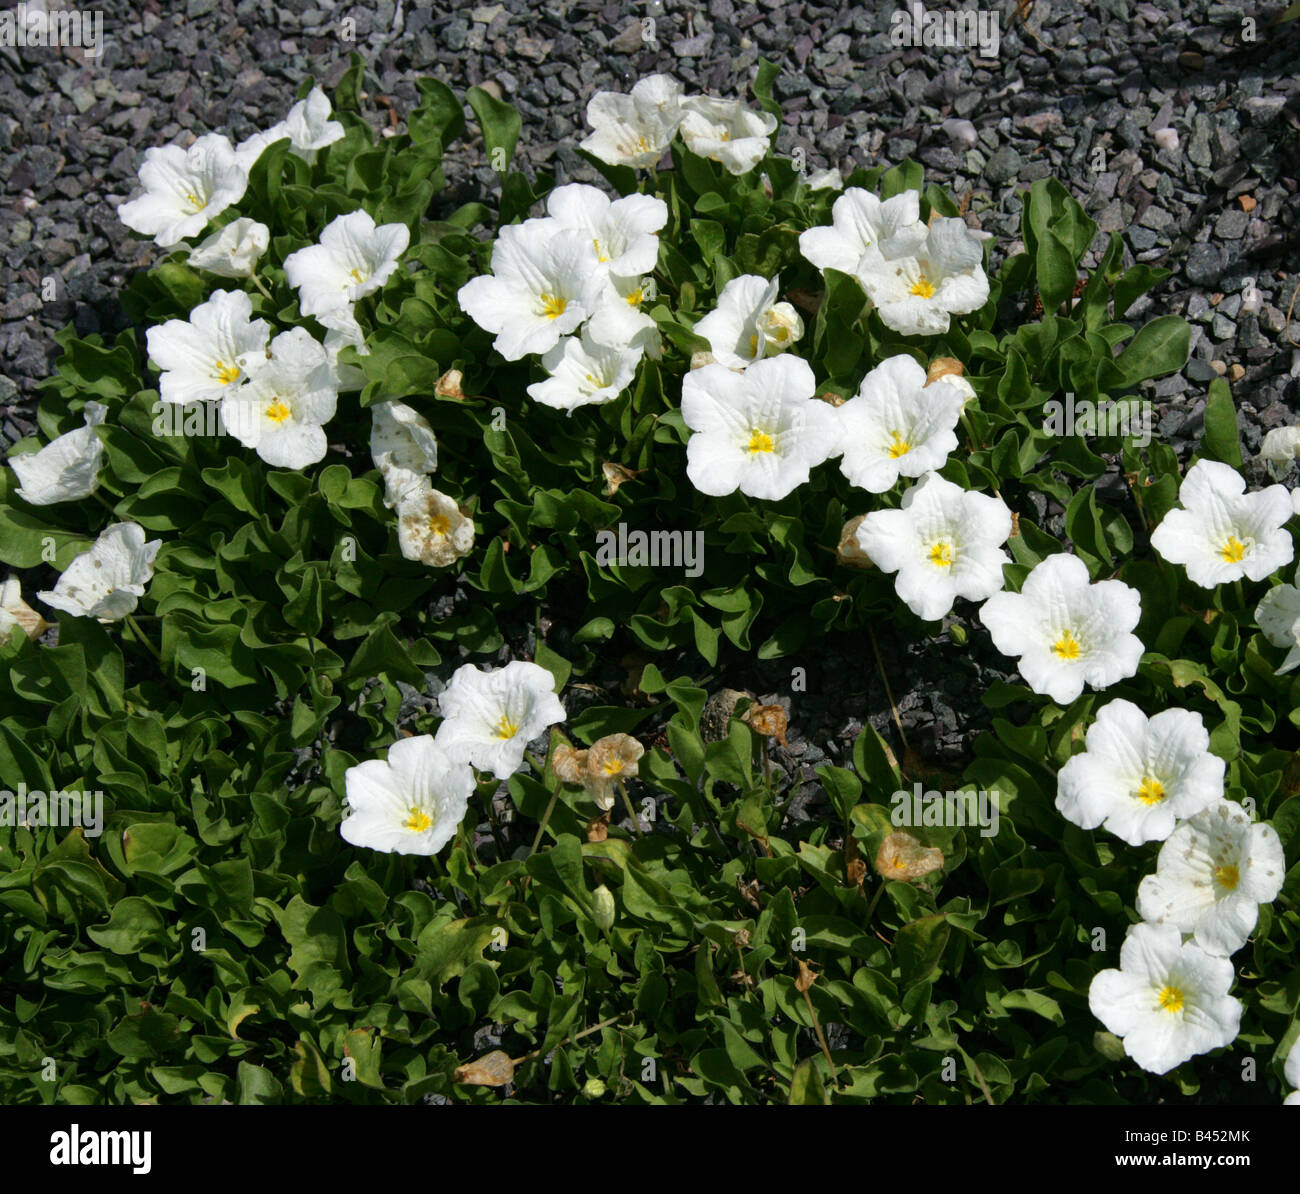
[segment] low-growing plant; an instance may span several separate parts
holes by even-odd
[[[1300,688],[1300,597],[1280,576],[1293,560],[1292,496],[1278,483],[1247,493],[1231,390],[1211,384],[1201,446],[1188,467],[1152,435],[1144,383],[1183,367],[1190,331],[1180,317],[1125,318],[1167,272],[1133,264],[1053,179],[1024,190],[1020,246],[992,245],[915,163],[815,177],[773,151],[775,67],[763,62],[752,85],[756,106],[691,96],[662,76],[593,100],[581,155],[606,186],[564,185],[510,168],[521,119],[482,88],[462,98],[428,78],[402,132],[376,139],[365,119],[359,58],[329,100],[308,82],[284,122],[236,147],[219,135],[149,153],[123,219],[167,254],[122,291],[133,326],[112,341],[67,332],[37,412],[44,439],[17,444],[0,479],[0,558],[22,574],[5,586],[0,793],[0,1097],[12,1102],[793,1102],[1277,1102],[1300,1001]],[[724,688],[747,664],[845,651],[887,689],[878,637],[944,637],[953,655],[995,647],[1018,677],[968,695],[992,720],[958,769],[869,724],[815,772],[771,763],[800,718],[801,683],[776,707]],[[500,182],[496,203],[448,201],[449,150],[485,153]]]

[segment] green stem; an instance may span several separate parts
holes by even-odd
[[[249,275],[250,279],[257,288],[268,301],[274,303],[274,298],[271,292],[265,285],[259,275],[255,271]]]
[[[536,852],[553,811],[558,798],[559,787],[558,782],[552,792],[547,806],[538,828],[534,839],[529,851],[529,856]]]
[[[870,924],[873,915],[882,894],[885,888],[885,881],[882,877],[871,900],[866,914],[865,923]]]
[[[125,621],[135,637],[154,657],[161,667],[163,662],[159,651],[154,645],[144,634],[132,614],[126,614]]]
[[[639,836],[643,834],[639,823],[639,817],[632,803],[631,799],[623,782],[620,779],[617,784],[628,812],[631,817],[635,833]]]

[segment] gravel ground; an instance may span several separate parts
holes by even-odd
[[[889,39],[893,3],[865,7],[788,0],[614,3],[416,3],[388,0],[364,8],[328,0],[274,4],[251,0],[121,3],[102,3],[106,46],[94,60],[75,50],[0,47],[0,180],[5,190],[0,212],[0,448],[31,432],[34,387],[53,367],[54,332],[72,319],[83,332],[121,327],[115,295],[129,271],[150,264],[156,251],[117,222],[115,206],[131,194],[143,149],[217,130],[239,139],[281,117],[304,76],[332,86],[357,50],[373,71],[370,116],[382,128],[416,103],[415,77],[436,74],[459,91],[478,83],[514,102],[524,117],[524,168],[553,170],[561,182],[592,177],[574,153],[587,100],[596,89],[626,90],[642,74],[668,71],[694,91],[743,95],[760,55],[780,62],[781,152],[803,151],[811,168],[867,166],[917,157],[931,180],[971,197],[967,219],[995,234],[999,255],[1018,249],[1019,191],[1033,180],[1055,174],[1082,202],[1104,232],[1123,232],[1130,259],[1168,266],[1174,275],[1128,315],[1186,314],[1194,326],[1193,357],[1182,374],[1152,385],[1156,434],[1187,454],[1199,436],[1207,382],[1218,373],[1232,377],[1248,449],[1256,449],[1265,430],[1295,420],[1300,355],[1287,340],[1287,310],[1300,275],[1300,241],[1295,198],[1300,167],[1300,21],[1270,29],[1266,10],[1203,2],[1032,3],[1027,28],[1013,19],[1014,4],[996,4],[1002,45],[992,61],[960,48],[896,48]],[[972,638],[970,666],[918,654],[886,660],[904,721],[930,754],[954,758],[974,727],[956,720],[961,691],[1001,673],[994,657],[978,663]],[[871,690],[869,720],[886,730],[890,708],[863,666],[829,686],[828,719],[842,715],[844,688]],[[457,200],[492,188],[492,174],[470,146],[452,156]],[[759,692],[777,676],[730,679]]]

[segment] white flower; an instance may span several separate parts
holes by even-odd
[[[1300,455],[1300,425],[1271,429],[1264,437],[1260,452],[1260,456],[1271,463],[1279,465],[1286,465]]]
[[[436,737],[452,757],[464,760],[504,781],[522,765],[527,743],[567,715],[554,690],[552,673],[534,663],[516,660],[499,669],[485,671],[467,663],[457,670],[438,700],[444,718]]]
[[[857,394],[835,410],[842,429],[843,452],[840,469],[851,484],[879,494],[892,488],[899,476],[914,477],[941,468],[959,443],[955,431],[964,403],[964,395],[946,382],[926,383],[926,370],[908,355],[900,354],[886,359],[864,377]]]
[[[931,335],[947,332],[951,314],[966,314],[980,309],[989,298],[989,283],[984,271],[982,244],[960,218],[937,218],[928,227],[925,243],[912,255],[881,260],[864,257],[858,272],[886,327],[906,335]]]
[[[1284,1065],[1284,1074],[1289,1084],[1294,1087],[1300,1088],[1300,1036],[1291,1047]]]
[[[264,320],[250,321],[253,306],[246,292],[218,290],[191,311],[189,321],[174,319],[148,329],[146,337],[149,358],[160,371],[159,388],[161,401],[182,404],[222,399],[247,379],[240,360],[265,351],[271,328]]]
[[[148,149],[138,175],[145,194],[117,206],[117,214],[124,224],[136,231],[153,237],[159,246],[170,247],[197,234],[220,212],[243,197],[247,187],[248,177],[228,139],[218,134],[208,134],[198,138],[187,150],[173,145]]]
[[[346,134],[342,123],[329,119],[332,109],[328,99],[321,87],[317,86],[312,89],[307,98],[294,104],[280,127],[283,135],[289,136],[293,150],[308,161],[314,161],[317,151],[342,138]]]
[[[584,327],[580,335],[565,338],[542,357],[542,366],[551,375],[544,381],[531,384],[527,387],[529,395],[542,404],[571,413],[580,406],[606,403],[618,397],[631,383],[642,354],[640,349],[607,347],[596,343]]]
[[[655,166],[663,155],[677,131],[683,115],[681,85],[669,76],[653,75],[639,81],[627,95],[614,92],[597,92],[588,103],[586,114],[587,122],[594,130],[579,147],[607,164],[642,168]]]
[[[421,477],[418,483],[402,492],[396,505],[399,546],[404,558],[418,561],[433,567],[448,567],[472,549],[475,531],[473,520],[462,513],[454,499],[432,488],[427,477]]]
[[[1197,944],[1212,955],[1229,956],[1244,946],[1257,921],[1259,904],[1272,902],[1281,890],[1286,871],[1283,847],[1272,826],[1252,823],[1250,815],[1236,802],[1220,800],[1174,828],[1161,849],[1155,874],[1144,877],[1138,891],[1137,910],[1146,922],[1169,924],[1185,934],[1192,934]]]
[[[596,309],[605,284],[600,270],[592,268],[590,244],[578,233],[556,229],[544,221],[529,221],[522,225],[508,225],[502,228],[492,254],[492,273],[471,279],[458,293],[459,306],[483,329],[497,334],[493,347],[508,361],[518,360],[528,354],[543,354],[580,325]]]
[[[272,144],[289,136],[282,120],[266,130],[251,135],[235,147],[235,152],[238,163],[246,173],[251,174],[253,167],[267,148]]]
[[[903,495],[900,509],[871,511],[858,526],[855,540],[875,565],[886,572],[898,572],[896,587],[899,596],[920,619],[935,620],[947,615],[958,595],[971,600],[984,600],[1003,588],[1002,565],[1012,561],[999,547],[1011,536],[1011,512],[999,498],[969,491],[931,472]]]
[[[919,216],[919,191],[909,190],[883,201],[870,191],[855,187],[845,191],[832,205],[832,224],[813,227],[800,234],[799,242],[801,254],[821,271],[830,268],[865,278],[864,257],[871,264],[878,264],[887,258],[910,257],[921,249],[926,239],[927,231]]]
[[[271,358],[244,362],[249,371],[249,381],[224,398],[220,411],[223,427],[246,447],[255,449],[259,457],[271,465],[298,469],[321,460],[329,447],[322,425],[334,416],[337,400],[336,378],[326,350],[301,327],[278,334],[271,343]]]
[[[773,500],[783,498],[810,478],[810,469],[838,452],[839,427],[831,406],[814,399],[815,381],[810,365],[800,358],[784,356],[757,362],[740,375],[718,363],[690,372],[683,380],[681,410],[684,422],[694,432],[687,444],[687,475],[698,491],[719,497],[739,490],[751,497]]]
[[[719,162],[733,175],[743,174],[753,169],[768,151],[771,137],[777,127],[777,120],[771,113],[750,110],[738,101],[703,97],[689,97],[682,101],[681,136],[692,153]]]
[[[1087,567],[1078,557],[1058,552],[1041,561],[1028,575],[1019,594],[1006,591],[995,594],[981,607],[980,616],[999,651],[1019,659],[1019,672],[1035,692],[1048,696],[1058,704],[1068,704],[1080,695],[1085,683],[1098,690],[1136,673],[1143,650],[1142,642],[1132,632],[1141,617],[1139,592],[1116,579],[1089,584]]]
[[[653,360],[662,356],[661,335],[653,318],[642,310],[642,305],[652,294],[652,278],[610,274],[598,298],[596,307],[583,329],[598,345],[618,349],[638,349]]]
[[[840,172],[837,168],[828,168],[812,174],[806,179],[806,184],[810,190],[834,190],[838,191],[843,189],[843,182]]]
[[[188,254],[187,262],[192,267],[221,277],[234,278],[248,278],[255,272],[256,264],[268,247],[270,234],[268,227],[247,217],[240,217],[205,239]]]
[[[1153,548],[1167,561],[1185,565],[1188,578],[1205,589],[1241,579],[1261,580],[1294,558],[1294,546],[1284,526],[1293,514],[1292,497],[1282,484],[1246,494],[1244,477],[1226,463],[1201,459],[1187,471],[1178,493],[1182,507],[1170,510],[1150,537]]]
[[[49,626],[39,613],[26,604],[22,597],[21,582],[17,576],[10,575],[0,589],[0,638],[7,638],[11,629],[16,626],[21,628],[29,639],[38,639]]]
[[[579,234],[588,243],[597,264],[611,273],[621,275],[640,275],[654,270],[658,258],[659,231],[668,220],[668,208],[663,200],[648,195],[634,194],[612,201],[597,187],[575,183],[559,187],[551,193],[546,204],[550,219],[538,223]]]
[[[296,251],[284,260],[286,279],[299,291],[299,306],[304,315],[313,315],[338,310],[378,290],[396,270],[399,259],[409,245],[409,231],[405,224],[393,223],[377,226],[372,217],[362,209],[335,218],[323,231],[318,244]]]
[[[323,345],[330,360],[340,390],[354,390],[362,388],[366,380],[363,370],[355,366],[341,364],[339,359],[342,348],[353,346],[361,357],[370,355],[363,330],[354,316],[351,305],[319,313],[314,318],[327,329],[323,341]]]
[[[1300,1106],[1300,1091],[1292,1091],[1283,1101],[1283,1105]]]
[[[399,739],[389,748],[387,760],[371,759],[345,770],[346,797],[349,814],[339,826],[342,838],[353,845],[391,853],[434,855],[449,842],[466,814],[476,779],[467,765],[451,760],[429,734]]]
[[[385,480],[385,505],[392,509],[408,490],[418,487],[437,467],[437,447],[435,435],[428,421],[413,408],[401,402],[386,401],[371,405],[372,425],[370,443],[371,458]]]
[[[699,320],[694,329],[695,333],[709,341],[714,358],[718,363],[734,369],[743,369],[752,362],[788,349],[803,335],[804,327],[801,319],[791,304],[775,302],[780,278],[770,280],[758,275],[739,275],[725,285],[714,310]]]
[[[1086,751],[1070,758],[1058,773],[1056,807],[1070,822],[1090,830],[1102,826],[1132,846],[1168,838],[1178,821],[1198,814],[1223,798],[1225,761],[1209,752],[1209,736],[1198,713],[1184,709],[1168,709],[1149,718],[1132,702],[1116,698],[1101,708],[1086,735]]]
[[[1286,657],[1276,674],[1282,674],[1292,670],[1300,664],[1300,586],[1300,570],[1297,571],[1296,585],[1281,584],[1271,589],[1261,601],[1255,612],[1256,621],[1261,631],[1272,645],[1289,649]]]
[[[1089,1009],[1111,1032],[1122,1038],[1128,1055],[1144,1069],[1160,1075],[1196,1055],[1230,1044],[1237,1037],[1242,1009],[1240,1001],[1228,994],[1235,976],[1229,959],[1211,956],[1195,944],[1183,944],[1178,930],[1169,925],[1131,925],[1121,949],[1120,968],[1102,971],[1093,978],[1089,993]]]
[[[89,550],[77,556],[56,582],[54,590],[38,592],[37,597],[51,607],[75,616],[95,617],[102,622],[118,621],[134,611],[153,573],[153,564],[162,540],[146,541],[143,529],[136,523],[118,523],[106,528]]]
[[[92,399],[83,406],[84,425],[55,439],[37,452],[10,456],[8,463],[21,483],[15,493],[30,505],[44,505],[85,498],[94,491],[103,455],[103,445],[93,429],[104,421],[108,407]]]

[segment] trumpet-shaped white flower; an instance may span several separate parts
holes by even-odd
[[[117,213],[124,224],[136,231],[152,237],[161,247],[170,247],[198,233],[223,210],[243,197],[249,179],[228,139],[218,134],[208,134],[198,138],[187,150],[176,146],[153,147],[147,151],[138,176],[145,189],[143,194],[118,206]]]
[[[571,413],[580,406],[606,403],[618,397],[631,383],[642,354],[641,349],[607,347],[597,343],[584,327],[580,335],[565,338],[542,357],[542,366],[551,375],[544,381],[531,384],[527,387],[529,395],[542,404]]]
[[[1261,445],[1260,456],[1272,464],[1284,466],[1300,456],[1300,425],[1296,425],[1272,429],[1265,436]]]
[[[1102,826],[1131,845],[1168,839],[1177,822],[1200,813],[1223,798],[1225,761],[1209,752],[1209,736],[1199,714],[1186,709],[1168,709],[1149,718],[1132,702],[1116,698],[1100,709],[1086,736],[1086,751],[1070,758],[1058,773],[1056,807],[1070,822],[1090,830]]]
[[[610,274],[597,301],[597,306],[583,329],[596,344],[615,349],[638,349],[653,360],[662,356],[661,335],[653,318],[641,308],[652,293],[652,278]]]
[[[37,452],[12,456],[7,461],[21,482],[15,493],[30,505],[46,505],[85,498],[94,491],[103,455],[103,446],[95,432],[95,427],[104,422],[108,407],[95,401],[88,401],[83,408],[84,425],[55,439]]]
[[[969,491],[931,472],[904,494],[900,509],[871,511],[858,526],[855,540],[875,565],[886,572],[898,572],[896,587],[899,596],[920,619],[937,620],[949,613],[957,596],[983,601],[1003,588],[1002,565],[1012,561],[1000,548],[1010,536],[1012,525],[1010,510],[999,498]]]
[[[890,490],[900,476],[915,477],[941,468],[959,443],[955,430],[964,405],[964,394],[945,381],[926,384],[927,371],[908,355],[900,354],[886,359],[865,376],[857,394],[835,410],[842,429],[844,450],[839,467],[852,484],[877,494]]]
[[[1259,905],[1275,900],[1284,882],[1286,869],[1283,847],[1275,830],[1267,824],[1254,824],[1241,804],[1220,799],[1174,829],[1161,848],[1155,873],[1141,880],[1136,908],[1146,922],[1168,924],[1193,937],[1198,945],[1212,955],[1229,956],[1245,945],[1257,922]]]
[[[545,353],[581,324],[598,307],[605,283],[600,271],[592,268],[590,243],[578,233],[556,229],[544,221],[530,221],[522,225],[508,225],[502,228],[492,254],[492,273],[471,279],[458,293],[459,306],[483,329],[497,334],[493,346],[506,360],[518,360],[526,355]]]
[[[1120,968],[1102,971],[1095,976],[1089,990],[1089,1009],[1111,1032],[1122,1038],[1127,1053],[1139,1066],[1160,1075],[1198,1054],[1231,1044],[1239,1032],[1242,1004],[1228,993],[1234,980],[1234,969],[1229,959],[1210,955],[1196,944],[1183,944],[1179,930],[1169,925],[1136,924],[1130,927],[1120,951]]]
[[[342,349],[349,346],[355,348],[360,356],[370,356],[365,339],[365,333],[354,316],[352,306],[343,307],[317,314],[314,318],[327,329],[322,342],[334,370],[339,390],[356,390],[364,387],[366,378],[363,370],[354,366],[341,364],[339,359]]]
[[[476,779],[467,764],[451,760],[429,734],[397,740],[389,749],[387,760],[370,759],[346,770],[345,781],[348,814],[339,827],[342,837],[352,845],[390,853],[434,855],[449,842],[466,814]]]
[[[692,153],[719,162],[730,174],[739,175],[751,171],[768,152],[771,136],[777,128],[777,118],[768,112],[749,109],[738,101],[694,96],[682,100],[681,136]]]
[[[919,191],[908,190],[883,201],[870,191],[854,187],[845,191],[832,205],[832,224],[813,227],[800,234],[799,243],[801,254],[819,270],[834,269],[866,279],[864,263],[877,265],[887,258],[909,257],[921,250],[928,232],[919,215]]]
[[[742,374],[715,363],[692,371],[683,379],[681,415],[693,433],[687,445],[687,475],[698,491],[720,497],[736,490],[758,499],[779,500],[809,479],[811,468],[837,454],[840,429],[831,406],[814,399],[815,381],[810,365],[798,357],[780,357],[757,362]]]
[[[1144,644],[1132,632],[1141,617],[1140,600],[1137,590],[1115,579],[1090,584],[1087,567],[1077,556],[1059,553],[1042,560],[1028,575],[1019,594],[1006,591],[995,594],[981,607],[980,616],[1000,652],[1018,658],[1020,674],[1035,692],[1049,697],[1058,704],[1068,704],[1080,695],[1085,683],[1098,690],[1136,673]]]
[[[358,210],[335,218],[323,231],[318,244],[296,251],[284,260],[286,279],[298,290],[300,310],[306,315],[316,315],[341,309],[378,290],[396,270],[399,259],[409,245],[409,231],[405,224],[393,223],[377,226],[368,212]]]
[[[312,89],[307,98],[294,104],[280,127],[283,134],[289,137],[293,150],[308,161],[314,161],[317,151],[342,138],[345,134],[343,124],[330,119],[332,109],[328,98],[320,87],[316,86]]]
[[[277,141],[287,139],[288,135],[283,120],[267,129],[253,134],[239,143],[235,148],[236,157],[239,164],[246,173],[251,174],[253,167],[266,149]]]
[[[385,482],[385,506],[393,508],[408,491],[418,488],[437,467],[437,440],[428,421],[413,408],[401,402],[387,401],[371,405],[372,424],[370,442],[371,455]]]
[[[0,638],[7,638],[11,629],[16,626],[22,629],[29,639],[38,639],[49,626],[39,613],[26,604],[22,597],[21,583],[18,577],[10,575],[0,589]]]
[[[780,278],[769,280],[758,275],[739,275],[725,285],[714,310],[698,321],[694,332],[709,341],[715,361],[730,368],[742,369],[755,361],[791,348],[803,334],[804,328],[801,318],[790,303],[776,302]]]
[[[438,727],[437,740],[453,758],[466,761],[504,781],[522,765],[527,744],[551,725],[563,720],[567,714],[554,691],[554,681],[550,672],[536,664],[517,660],[497,669],[485,671],[467,663],[457,670],[438,700],[445,721]]]
[[[322,425],[334,416],[337,400],[336,378],[326,350],[304,328],[293,328],[276,336],[271,343],[271,357],[243,361],[249,372],[248,382],[224,398],[219,412],[225,430],[236,437],[243,446],[255,449],[260,458],[274,466],[298,469],[323,459],[329,445]]]
[[[263,319],[251,320],[252,304],[246,292],[218,290],[191,311],[189,321],[174,319],[148,329],[146,337],[149,358],[160,371],[159,390],[162,402],[183,404],[223,399],[247,379],[241,360],[264,354],[271,329]]]
[[[405,559],[419,561],[433,567],[448,567],[472,549],[475,531],[473,520],[462,513],[454,499],[432,488],[428,478],[421,477],[418,484],[403,491],[396,505],[399,546]]]
[[[939,218],[930,223],[924,244],[911,256],[876,260],[868,254],[859,264],[859,277],[887,327],[906,335],[932,335],[947,332],[952,314],[966,314],[980,309],[989,298],[989,283],[983,268],[982,244],[960,218]]]
[[[136,523],[117,523],[106,528],[89,550],[76,556],[59,578],[53,590],[38,592],[37,597],[51,607],[75,616],[95,617],[102,622],[118,621],[134,611],[153,573],[154,561],[162,540],[146,541],[144,530]]]
[[[598,91],[587,104],[586,119],[594,131],[581,143],[580,148],[608,164],[645,168],[655,166],[667,149],[677,131],[683,116],[682,98],[683,89],[677,81],[666,75],[653,75],[639,81],[628,94]]]
[[[1282,674],[1292,670],[1300,664],[1300,587],[1300,570],[1297,571],[1296,585],[1281,584],[1271,589],[1261,601],[1255,612],[1256,621],[1261,631],[1273,646],[1288,648],[1288,653],[1276,674]]]
[[[1180,485],[1179,498],[1182,507],[1170,510],[1150,537],[1152,545],[1165,560],[1185,566],[1189,579],[1206,589],[1243,578],[1261,580],[1294,558],[1294,546],[1284,526],[1293,514],[1292,497],[1282,484],[1246,494],[1244,478],[1228,464],[1202,459],[1189,469]]]
[[[616,275],[640,275],[652,271],[657,263],[659,243],[658,232],[668,220],[667,204],[662,200],[648,195],[634,194],[612,201],[604,192],[593,186],[574,182],[551,191],[547,204],[549,219],[538,224],[577,233],[588,243],[598,266]]]
[[[205,239],[188,254],[187,263],[192,267],[221,277],[234,278],[246,278],[253,275],[258,261],[269,246],[269,230],[267,226],[247,217],[240,217]]]

